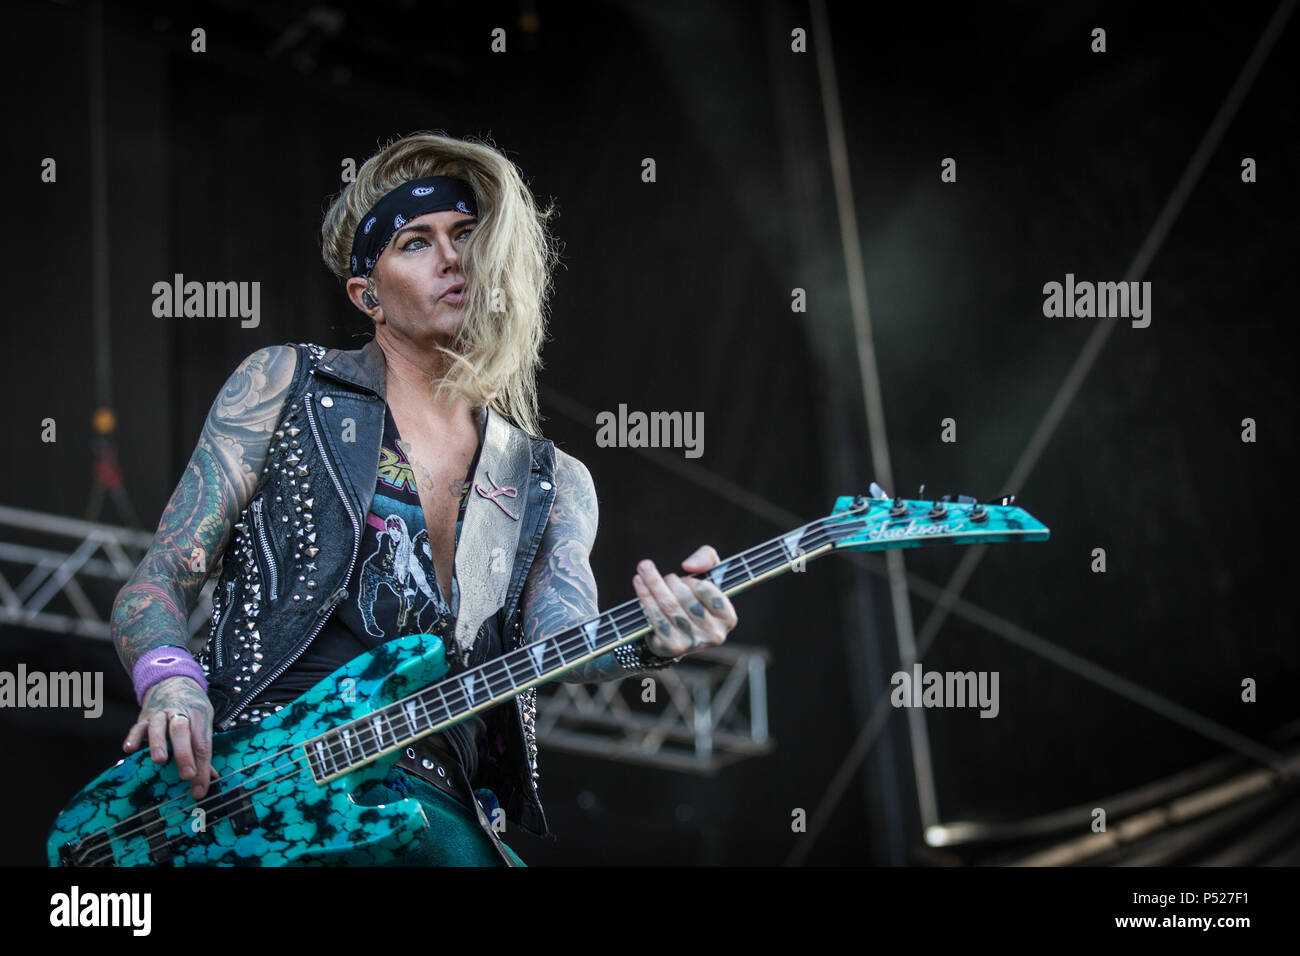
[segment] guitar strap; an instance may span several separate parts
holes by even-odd
[[[494,847],[503,860],[506,866],[515,867],[519,865],[511,856],[505,847],[491,821],[475,795],[462,767],[457,765],[455,769],[461,789],[469,795],[469,800],[477,816],[481,828],[492,842]]]

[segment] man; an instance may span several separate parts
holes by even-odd
[[[453,673],[568,628],[598,612],[596,584],[588,560],[599,519],[594,489],[586,467],[537,435],[535,379],[555,256],[546,221],[512,163],[489,145],[419,133],[393,143],[368,160],[330,206],[322,228],[322,256],[375,329],[374,341],[350,353],[305,345],[264,348],[241,363],[215,400],[187,469],[165,510],[153,545],[115,603],[111,627],[120,658],[134,680],[142,711],[123,744],[128,753],[148,742],[154,762],[166,763],[169,749],[196,799],[208,792],[212,732],[259,720],[286,704],[351,658],[396,636],[430,631],[443,638]],[[509,819],[538,836],[549,832],[536,790],[535,690],[409,747],[385,783],[353,798],[363,804],[416,796],[440,826],[414,863],[519,862],[485,822],[497,800]],[[722,641],[737,622],[731,603],[712,582],[664,574],[642,560],[632,583],[653,630],[646,637],[567,673],[566,681],[610,680],[667,666],[684,654]],[[220,564],[211,634],[200,663],[188,657],[186,619],[205,580]],[[691,574],[717,565],[718,553],[705,545],[682,563]]]

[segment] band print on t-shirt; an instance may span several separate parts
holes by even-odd
[[[408,633],[447,633],[446,626],[451,618],[451,611],[439,590],[427,532],[424,527],[421,507],[376,494],[367,522],[374,530],[374,549],[363,561],[360,569],[357,607],[366,631],[373,639],[382,640]],[[396,632],[389,635],[377,620],[395,623]],[[381,602],[389,605],[388,612],[376,615],[375,608]],[[420,528],[413,537],[410,532],[412,525]]]

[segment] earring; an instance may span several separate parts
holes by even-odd
[[[378,306],[379,302],[370,289],[368,289],[363,292],[363,303],[369,308],[373,308]]]

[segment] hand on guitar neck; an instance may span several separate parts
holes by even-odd
[[[647,559],[639,563],[633,586],[653,629],[645,638],[648,649],[659,657],[677,657],[705,647],[720,645],[737,623],[737,616],[731,602],[713,582],[706,578],[682,578],[675,574],[661,575],[652,561]],[[703,545],[682,562],[682,569],[691,574],[703,573],[717,566],[721,559],[713,546]]]

